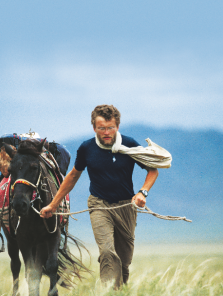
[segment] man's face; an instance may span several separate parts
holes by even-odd
[[[102,117],[101,116],[97,116],[95,120],[95,125],[94,129],[101,144],[107,146],[112,146],[114,143],[116,139],[116,132],[118,131],[119,127],[117,127],[116,123],[115,118],[110,119],[112,120],[107,121]]]

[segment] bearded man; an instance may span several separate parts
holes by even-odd
[[[93,111],[91,115],[91,121],[95,133],[95,137],[83,142],[77,151],[76,161],[74,167],[65,178],[58,192],[51,203],[51,204],[41,210],[41,217],[47,218],[51,217],[56,210],[64,196],[72,190],[81,175],[82,171],[87,168],[90,180],[90,196],[88,200],[88,206],[90,210],[90,218],[96,242],[99,248],[100,277],[102,282],[106,282],[113,279],[117,288],[128,280],[129,276],[129,266],[132,260],[134,245],[134,235],[136,223],[136,210],[130,205],[113,209],[108,209],[110,208],[126,204],[134,200],[135,204],[140,207],[144,207],[147,195],[154,183],[158,175],[158,169],[145,167],[145,165],[136,161],[127,154],[113,153],[112,147],[118,142],[127,147],[137,147],[140,145],[134,139],[120,134],[118,131],[120,122],[120,112],[112,105],[99,105]],[[134,194],[133,187],[132,176],[135,162],[142,168],[146,168],[147,172],[145,181],[138,193]],[[98,210],[94,208],[105,208],[110,210]]]

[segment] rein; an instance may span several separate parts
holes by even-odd
[[[138,213],[141,213],[150,214],[158,218],[166,220],[183,220],[187,222],[192,222],[192,220],[190,220],[185,217],[176,216],[172,216],[168,215],[168,216],[161,215],[156,213],[151,210],[146,206],[142,208],[143,207],[138,207],[135,203],[135,201],[133,201],[133,202],[118,206],[107,208],[94,208],[86,209],[81,211],[69,213],[52,213],[52,215],[65,215],[70,216],[75,220],[77,220],[71,216],[73,215],[78,214],[94,210],[111,210],[123,207],[129,206],[133,206]],[[40,212],[38,211],[33,207],[33,209],[36,213],[40,215]]]
[[[52,213],[52,215],[61,215],[70,216],[75,220],[78,220],[71,216],[73,215],[74,215],[94,210],[111,210],[123,207],[129,206],[133,206],[136,212],[150,214],[158,218],[166,220],[183,220],[187,222],[193,222],[185,217],[173,216],[168,215],[166,216],[158,214],[149,209],[147,206],[142,207],[138,207],[135,203],[135,201],[133,201],[133,202],[118,206],[107,208],[92,208],[76,212],[68,213]],[[15,181],[11,188],[13,194],[15,185],[20,183],[24,184],[33,188],[37,191],[37,196],[39,195],[38,187],[40,182],[42,173],[41,174],[41,169],[45,170],[44,169],[41,164],[41,167],[40,172],[36,185],[24,179],[19,179]],[[54,233],[56,231],[57,227],[57,216],[54,231],[50,232],[48,226],[47,226],[45,218],[43,218],[45,227],[49,233]],[[35,199],[30,202],[31,204],[32,209],[40,216],[40,212],[36,209],[35,210],[33,203],[37,198],[36,196]],[[53,198],[53,194],[49,183],[49,185],[50,192],[52,196]],[[18,224],[16,228],[16,232],[19,225],[20,220],[19,218]],[[47,184],[43,184],[41,185],[45,185]]]

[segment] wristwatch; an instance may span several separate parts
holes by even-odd
[[[140,192],[144,195],[145,199],[148,195],[148,191],[146,190],[139,190],[139,192]]]

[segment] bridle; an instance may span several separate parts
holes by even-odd
[[[33,188],[34,189],[31,201],[30,202],[31,206],[33,206],[33,204],[36,199],[40,199],[39,195],[39,191],[38,188],[41,178],[42,173],[41,172],[41,168],[40,171],[36,185],[35,185],[27,180],[23,179],[17,179],[11,187],[11,189],[12,199],[14,196],[14,189],[16,184],[24,184]],[[17,231],[20,224],[20,220],[21,218],[19,215],[18,218],[19,219],[15,230],[15,234],[17,234]]]
[[[38,179],[36,185],[35,185],[32,183],[24,179],[17,179],[11,187],[11,191],[12,195],[14,192],[14,188],[16,184],[24,184],[30,186],[35,190],[36,190],[37,194],[38,195],[39,195],[39,191],[38,188],[41,178],[42,173],[41,172],[41,168],[40,171]]]
[[[39,190],[38,188],[41,180],[42,172],[42,168],[40,164],[40,171],[36,185],[24,179],[17,179],[11,187],[11,192],[13,196],[15,185],[18,184],[24,184],[33,188],[34,189],[32,198],[30,202],[31,206],[31,207],[35,212],[36,210],[34,207],[34,203],[36,200],[40,200],[41,203],[42,201],[40,197]],[[51,232],[50,231],[44,218],[43,219],[44,223],[46,228],[49,233],[53,233],[57,230],[57,216],[56,218],[56,222],[54,230]],[[19,219],[17,226],[15,230],[15,235],[16,233],[20,223],[20,216]],[[46,184],[42,184],[41,182],[41,189],[45,191],[49,191],[45,189],[42,187],[47,185]]]

